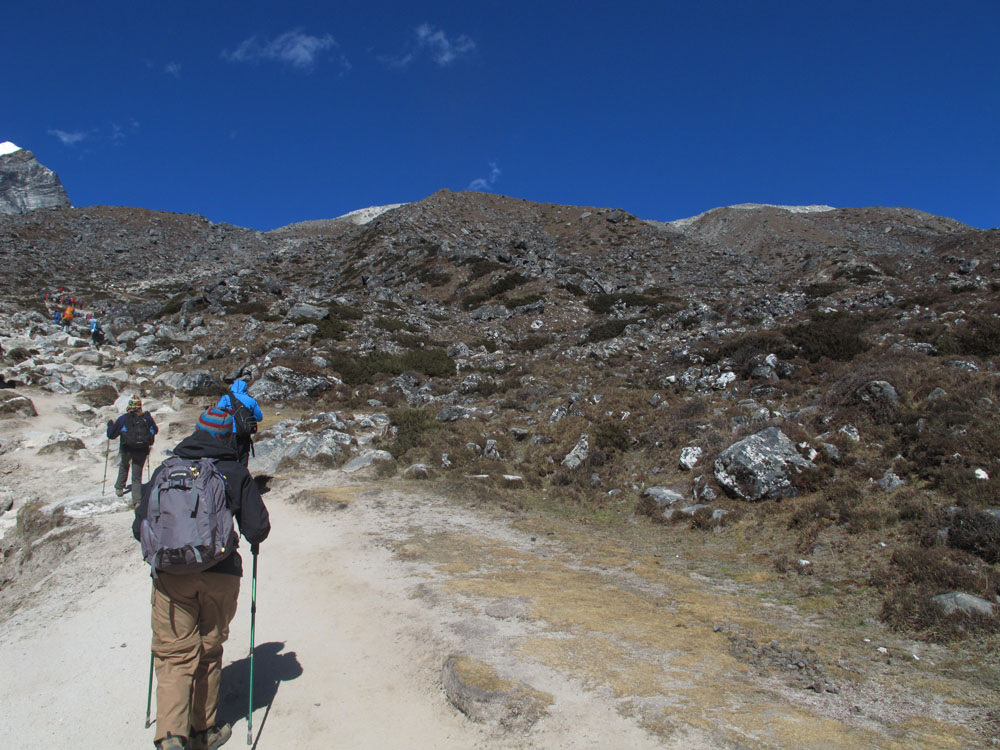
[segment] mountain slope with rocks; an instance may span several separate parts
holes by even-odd
[[[0,341],[6,382],[0,462],[8,505],[0,602],[8,611],[44,605],[37,587],[62,555],[90,544],[85,518],[120,507],[71,481],[99,469],[100,424],[134,390],[162,411],[171,445],[200,407],[221,395],[224,383],[243,376],[266,413],[250,470],[272,478],[275,502],[352,515],[351,527],[385,551],[388,570],[406,570],[413,592],[442,641],[431,681],[457,709],[526,747],[608,747],[574,732],[574,711],[591,711],[678,746],[803,747],[838,747],[990,747],[996,734],[1000,505],[997,358],[1000,354],[1000,230],[979,230],[908,208],[724,207],[681,222],[644,221],[620,209],[533,203],[496,195],[440,191],[423,200],[353,217],[307,222],[264,233],[190,216],[119,207],[53,208],[0,217]],[[60,294],[72,294],[105,323],[110,345],[93,352],[81,332],[66,334],[51,320]],[[32,430],[34,403],[56,398],[73,428]],[[56,502],[39,503],[47,466],[72,455]],[[96,533],[114,533],[115,521],[99,521]]]

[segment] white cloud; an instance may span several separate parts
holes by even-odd
[[[48,134],[55,136],[61,141],[63,145],[69,146],[73,146],[84,140],[88,135],[87,131],[69,132],[58,129],[49,129]]]
[[[124,140],[130,135],[138,131],[139,127],[138,121],[131,117],[125,125],[115,122],[110,123],[109,128],[109,139],[115,143],[119,143]]]
[[[181,70],[181,64],[173,61],[170,61],[165,65],[164,70],[168,75],[179,78]]]
[[[441,67],[448,66],[460,58],[470,55],[476,50],[476,42],[463,33],[451,40],[443,30],[424,22],[414,30],[414,41],[408,43],[406,51],[398,55],[376,56],[379,61],[392,67],[403,68],[414,62],[420,56],[427,55]]]
[[[453,40],[449,39],[443,30],[435,28],[429,24],[425,23],[417,27],[416,32],[418,44],[421,48],[427,50],[436,63],[441,66],[447,66],[459,58],[470,54],[476,50],[476,43],[463,33]]]
[[[502,173],[495,162],[489,162],[490,172],[488,177],[482,178],[477,178],[471,181],[467,188],[469,190],[484,192],[492,190]]]
[[[221,54],[222,58],[231,62],[250,62],[262,60],[280,62],[301,70],[311,70],[325,51],[336,49],[340,46],[331,35],[316,36],[305,33],[301,30],[293,30],[284,33],[270,41],[261,41],[255,36],[245,39],[234,51],[224,50]],[[342,55],[340,61],[345,70],[351,69],[349,63]]]

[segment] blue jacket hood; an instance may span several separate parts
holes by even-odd
[[[230,389],[233,394],[243,394],[247,393],[248,387],[246,381],[241,379],[237,379],[231,384]]]

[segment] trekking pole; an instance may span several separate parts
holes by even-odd
[[[106,458],[104,470],[104,477],[102,485],[102,496],[104,496],[106,489],[106,482],[108,465],[110,446],[110,440],[108,438],[106,448]]]
[[[151,722],[150,718],[151,712],[152,683],[153,679],[154,661],[154,655],[151,650],[150,656],[149,679],[148,683],[147,700],[145,727],[147,729],[151,726]]]
[[[251,624],[249,657],[250,665],[249,701],[248,714],[248,722],[247,745],[251,747],[253,743],[252,730],[252,725],[254,670],[254,645],[256,601],[257,560],[259,549],[259,545],[255,543],[251,545],[251,551],[253,556],[252,577],[251,610]]]

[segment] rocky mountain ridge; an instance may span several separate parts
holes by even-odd
[[[720,529],[775,502],[792,514],[777,546],[787,555],[830,556],[824,564],[846,576],[844,549],[865,558],[872,533],[892,533],[901,549],[950,529],[958,507],[988,539],[993,527],[983,514],[1000,506],[996,368],[1000,347],[1000,234],[906,208],[802,209],[766,205],[714,209],[681,225],[641,220],[619,209],[535,203],[489,194],[440,191],[421,201],[390,208],[361,225],[344,218],[293,225],[264,233],[181,215],[117,207],[57,208],[0,218],[0,259],[9,270],[0,281],[3,310],[23,329],[52,335],[45,293],[66,288],[103,316],[118,364],[140,376],[152,395],[216,393],[221,380],[245,377],[264,404],[298,402],[319,413],[351,408],[387,414],[382,449],[424,476],[477,476],[557,505],[644,514],[655,521]],[[945,592],[905,578],[903,568],[877,564],[890,582],[883,617],[891,622],[934,623],[930,601]],[[30,332],[5,371],[8,378],[55,388],[73,387],[31,354]],[[981,537],[942,546],[938,563],[969,572],[983,564]],[[315,449],[335,463],[345,459],[332,434]],[[990,576],[963,591],[993,602]]]

